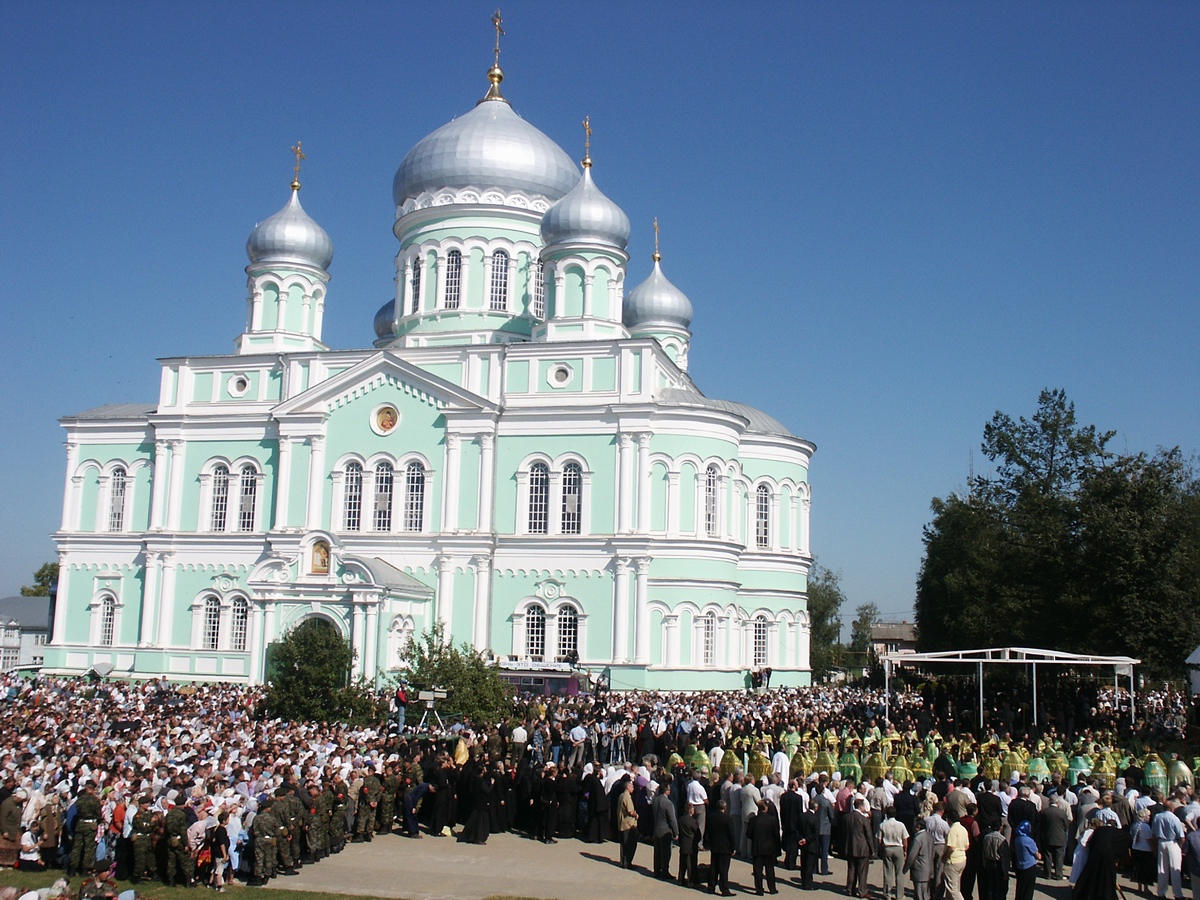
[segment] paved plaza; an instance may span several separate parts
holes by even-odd
[[[565,840],[551,847],[514,834],[493,835],[486,845],[470,845],[448,838],[407,839],[396,835],[377,836],[371,844],[355,844],[314,866],[305,866],[298,876],[273,880],[272,887],[346,893],[413,900],[477,900],[497,894],[558,900],[594,900],[597,896],[636,900],[679,900],[699,893],[651,877],[653,850],[648,843],[639,846],[633,871],[621,870],[617,863],[618,844],[597,845]],[[794,891],[796,896],[821,900],[844,896],[845,865],[834,858],[831,877],[817,879],[818,891],[799,892],[798,874],[777,868],[781,898]],[[734,859],[729,880],[734,893],[754,893],[751,865]],[[1070,886],[1039,881],[1037,895],[1052,900],[1070,900]],[[876,860],[870,870],[874,897],[881,899],[882,865]],[[1014,897],[1014,882],[1010,879],[1008,898]],[[672,856],[672,872],[677,871],[677,853]],[[707,864],[708,852],[701,852],[701,865]],[[1136,896],[1126,882],[1126,895]],[[905,895],[912,897],[910,884]]]

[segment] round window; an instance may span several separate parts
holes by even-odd
[[[227,383],[227,388],[230,395],[236,397],[242,397],[248,392],[250,385],[249,378],[243,374],[238,374],[230,377]]]
[[[548,374],[549,383],[554,387],[563,387],[571,382],[573,375],[573,371],[568,365],[557,365],[552,368]]]

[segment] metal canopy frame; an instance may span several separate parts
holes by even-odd
[[[976,664],[979,690],[979,725],[981,733],[984,727],[983,690],[983,665],[988,664],[1030,665],[1032,669],[1033,725],[1038,725],[1037,678],[1037,665],[1112,667],[1114,672],[1114,684],[1120,676],[1128,674],[1130,684],[1130,724],[1136,723],[1134,669],[1142,660],[1126,656],[1106,656],[1070,653],[1062,651],[1016,647],[1005,647],[923,653],[888,653],[881,657],[885,678],[885,721],[890,724],[890,678],[892,665],[943,664]]]

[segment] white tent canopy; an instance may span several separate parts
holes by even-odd
[[[890,721],[890,674],[893,666],[920,666],[936,664],[976,664],[979,689],[979,723],[981,732],[984,726],[983,691],[983,666],[997,664],[1030,665],[1032,670],[1033,710],[1033,724],[1038,725],[1037,680],[1037,665],[1113,667],[1114,679],[1128,674],[1130,682],[1130,722],[1135,722],[1134,693],[1134,666],[1140,664],[1141,660],[1126,656],[1106,656],[1070,653],[1061,651],[1015,647],[1005,647],[923,653],[889,653],[881,656],[885,677],[885,720]]]

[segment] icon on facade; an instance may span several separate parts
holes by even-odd
[[[398,420],[398,414],[396,408],[389,406],[383,406],[378,409],[375,414],[376,418],[376,430],[382,434],[386,434],[392,431],[396,427]]]
[[[311,570],[313,574],[328,574],[330,563],[330,545],[324,541],[318,541],[314,543],[312,550],[312,566]]]

